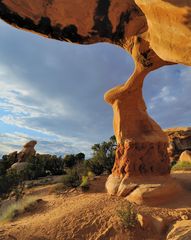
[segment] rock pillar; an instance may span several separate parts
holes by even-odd
[[[132,55],[135,62],[135,71],[127,82],[108,91],[104,97],[106,102],[112,105],[114,115],[113,122],[114,131],[117,141],[117,145],[115,163],[112,171],[112,175],[121,179],[126,178],[140,176],[153,176],[169,174],[169,158],[167,152],[168,140],[165,134],[157,123],[148,115],[142,92],[143,83],[146,76],[149,72],[162,66],[168,64],[163,61],[155,54],[153,50],[149,49],[149,43],[138,37],[132,37],[126,48]]]

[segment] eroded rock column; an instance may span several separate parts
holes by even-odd
[[[112,176],[117,178],[118,183],[113,188],[107,190],[113,192],[117,191],[117,186],[122,179],[131,177],[146,176],[155,176],[169,174],[169,158],[167,152],[168,141],[165,134],[157,123],[148,115],[142,92],[143,82],[146,76],[149,72],[162,66],[168,64],[162,60],[155,54],[153,50],[149,49],[149,44],[140,37],[132,37],[125,47],[132,55],[135,62],[135,71],[127,82],[108,91],[105,95],[105,101],[112,105],[114,115],[113,122],[114,132],[117,140],[117,144],[115,163],[112,172]],[[112,183],[109,187],[112,188]]]

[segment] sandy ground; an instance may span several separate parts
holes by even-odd
[[[30,194],[35,195],[44,200],[40,204],[38,209],[31,213],[27,213],[10,223],[0,225],[0,240],[110,240],[164,240],[168,228],[162,237],[160,236],[150,228],[145,230],[138,226],[132,231],[124,230],[117,216],[116,211],[120,204],[124,202],[124,198],[111,197],[106,194],[104,188],[106,177],[104,176],[92,182],[91,192],[87,193],[82,193],[78,191],[72,191],[66,194],[59,194],[55,193],[54,186],[50,185],[32,189],[27,193]],[[169,228],[176,220],[181,219],[181,215],[186,215],[191,219],[191,195],[189,191],[188,193],[178,199],[172,199],[172,201],[164,206],[154,207],[136,206],[137,212],[163,217],[168,224]],[[180,179],[181,183],[189,188],[189,182],[191,186],[191,173],[174,173],[173,177]]]

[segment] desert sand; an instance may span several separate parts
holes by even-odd
[[[36,209],[31,212],[23,214],[10,223],[6,223],[0,226],[0,240],[10,240],[14,239],[21,240],[85,240],[105,240],[109,239],[113,240],[117,239],[122,240],[159,240],[166,239],[169,230],[176,221],[186,217],[187,219],[191,219],[191,187],[189,193],[189,186],[191,182],[191,173],[179,172],[181,173],[173,173],[172,176],[178,178],[181,183],[187,188],[187,192],[175,199],[171,199],[167,204],[154,207],[135,205],[135,208],[139,214],[163,218],[165,222],[165,227],[163,231],[159,233],[157,229],[153,228],[150,222],[151,226],[144,229],[138,224],[133,230],[124,230],[116,213],[116,209],[122,204],[127,201],[120,197],[114,196],[109,196],[105,191],[104,187],[107,176],[102,176],[93,181],[89,193],[83,193],[78,190],[73,189],[66,193],[59,193],[55,191],[55,185],[50,185],[41,187],[37,187],[27,190],[27,195],[34,195],[43,200]]]

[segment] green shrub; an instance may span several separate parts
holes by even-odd
[[[188,162],[184,161],[186,162],[182,161],[183,162],[179,161],[171,168],[173,170],[171,171],[182,170],[187,171],[191,170],[191,163],[189,162]]]
[[[94,174],[99,175],[106,171],[109,173],[111,173],[114,164],[115,156],[116,144],[116,140],[115,136],[113,136],[108,140],[110,141],[105,142],[105,141],[99,144],[94,144],[92,147],[93,152],[93,156],[92,158],[88,160],[87,164],[88,170],[92,171]]]
[[[100,175],[104,172],[104,168],[102,164],[98,161],[96,160],[98,159],[89,159],[91,160],[87,160],[86,163],[87,169],[94,173],[96,175]]]
[[[117,214],[121,222],[124,227],[129,229],[130,228],[134,228],[136,226],[137,222],[137,214],[132,204],[133,203],[128,203],[124,205],[123,205],[118,209],[117,210]]]
[[[89,189],[89,187],[88,176],[82,176],[82,181],[80,185],[80,186],[83,191],[88,191]]]
[[[10,192],[21,182],[20,177],[16,171],[15,170],[11,170],[7,172],[6,175],[4,175],[0,176],[0,196],[4,194],[6,194]]]
[[[10,221],[14,219],[19,215],[23,213],[31,206],[35,203],[36,203],[37,199],[38,198],[32,197],[28,197],[10,205],[5,209],[0,217],[0,222],[6,222]]]
[[[63,160],[64,162],[64,166],[67,168],[73,168],[75,166],[83,163],[85,159],[85,154],[80,152],[81,153],[75,154],[77,155],[72,154],[66,155],[65,156]]]
[[[68,170],[67,174],[63,176],[62,183],[63,181],[64,186],[69,187],[78,187],[80,184],[80,177],[78,171],[77,173],[77,169],[73,168],[73,169]]]
[[[87,173],[88,177],[89,180],[94,180],[95,176],[95,174],[93,172],[89,171],[88,170],[88,175]]]
[[[64,173],[64,160],[60,157],[55,156],[57,155],[50,155],[48,154],[44,155],[38,154],[37,157],[41,159],[44,158],[43,161],[45,161],[45,174],[48,175],[60,175]]]
[[[3,155],[1,160],[0,161],[0,176],[3,175],[5,175],[7,170],[15,163],[17,162],[17,152],[14,152],[8,155]]]

